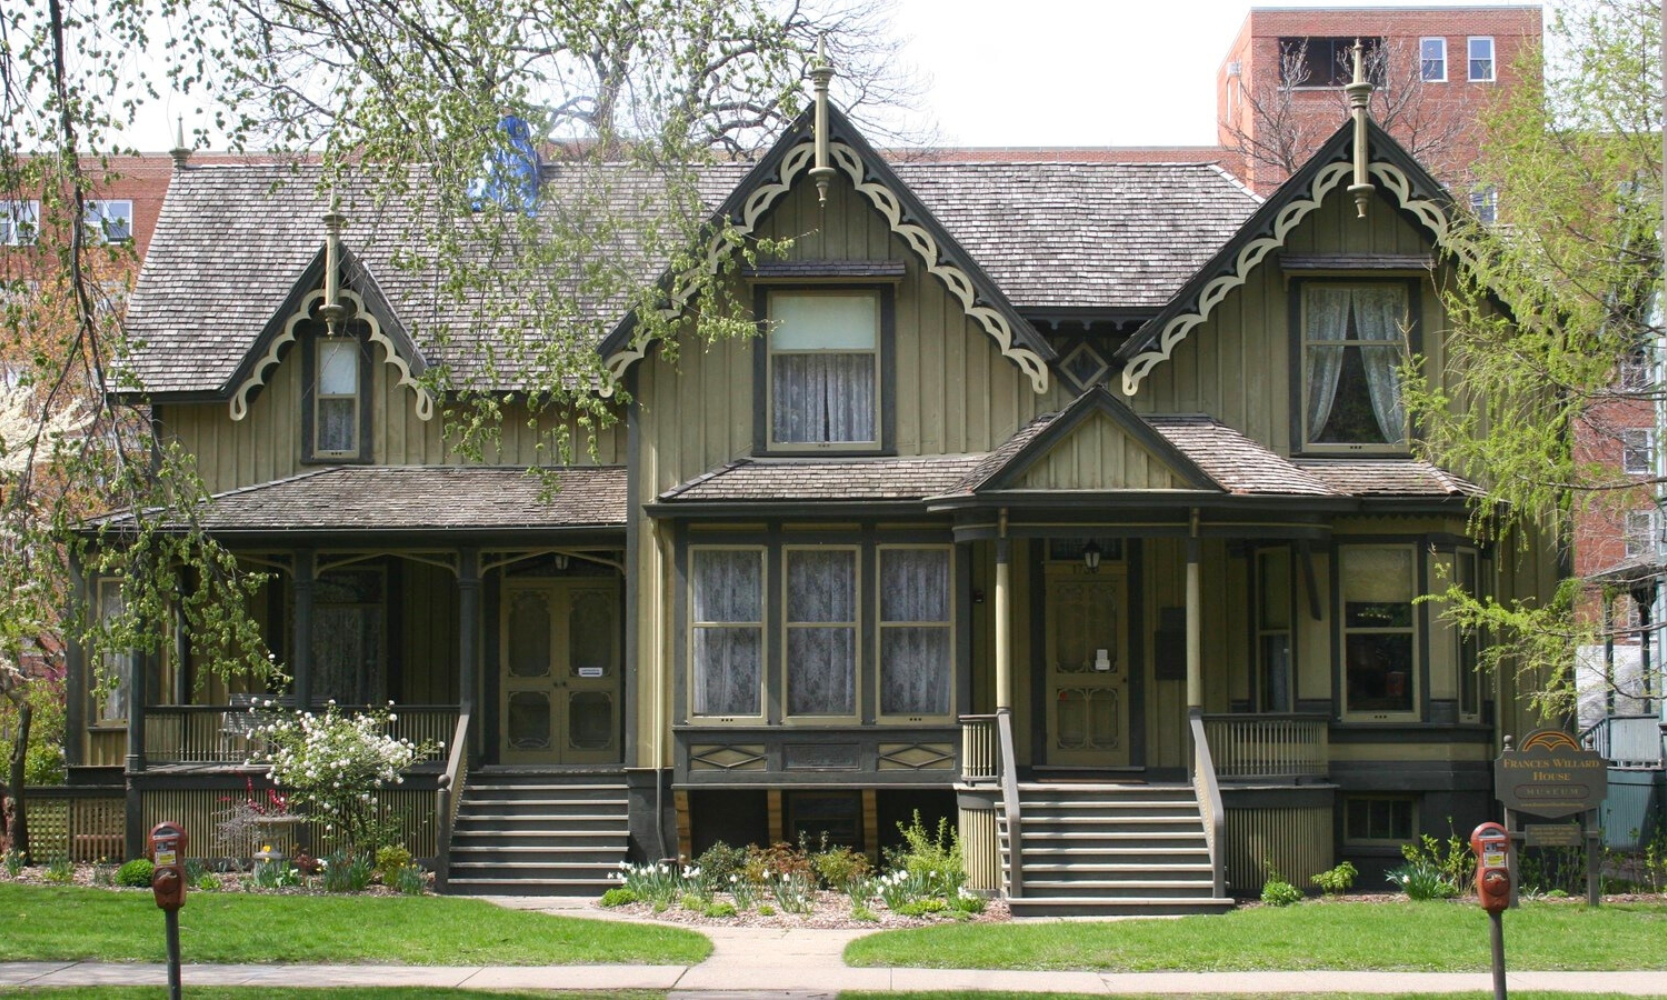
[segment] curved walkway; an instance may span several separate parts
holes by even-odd
[[[1053,972],[846,967],[841,957],[847,942],[873,931],[788,928],[700,927],[715,945],[711,957],[696,965],[517,966],[459,967],[333,965],[191,965],[181,975],[186,986],[401,986],[482,989],[667,990],[674,1000],[765,998],[830,999],[840,990],[1061,992],[1090,994],[1381,993],[1492,991],[1488,973],[1285,972],[1157,973]],[[58,962],[54,963],[0,963],[0,988],[102,985],[165,985],[167,972],[160,964]],[[1510,972],[1510,989],[1667,996],[1667,977],[1660,972]],[[519,898],[493,900],[505,906],[563,914],[622,919],[580,901]]]

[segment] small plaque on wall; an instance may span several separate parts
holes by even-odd
[[[788,770],[854,770],[858,768],[859,753],[857,744],[788,744],[783,747],[783,769]]]

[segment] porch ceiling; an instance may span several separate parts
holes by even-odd
[[[214,495],[198,514],[199,522],[210,532],[368,531],[433,531],[624,526],[627,501],[626,472],[622,466],[553,468],[557,489],[547,501],[540,498],[543,483],[523,468],[397,467],[351,466],[316,469],[288,478]],[[134,521],[130,513],[116,513],[93,523],[119,528]]]

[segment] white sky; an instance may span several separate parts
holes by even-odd
[[[1252,5],[1251,0],[900,0],[894,26],[909,39],[905,55],[933,80],[922,109],[936,116],[943,144],[982,146],[1211,145],[1215,144],[1215,74]],[[1451,0],[1265,0],[1256,7],[1436,7],[1461,5]],[[1507,0],[1467,0],[1465,6],[1508,6]]]
[[[1252,5],[1251,0],[898,0],[893,29],[907,40],[903,54],[931,83],[920,104],[927,119],[935,119],[941,144],[984,146],[1087,146],[1214,145],[1215,73]],[[196,101],[167,96],[147,108],[125,138],[140,149],[162,150],[172,146],[175,114],[184,113],[188,129],[203,120]],[[1435,7],[1459,5],[1450,0],[1268,0],[1259,7]],[[1469,0],[1464,5],[1501,5],[1529,0]]]

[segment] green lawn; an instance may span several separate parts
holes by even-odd
[[[947,925],[881,933],[853,941],[845,950],[846,961],[853,966],[1124,971],[1359,970],[1414,971],[1484,971],[1491,968],[1487,916],[1473,903],[1327,903],[1281,908],[1261,908],[1170,920]],[[1667,903],[1610,904],[1594,910],[1575,904],[1530,903],[1504,916],[1507,968],[1519,970],[1667,969]]]
[[[1301,995],[1304,1000],[1492,1000],[1492,991],[1464,993],[1394,994],[1316,993]],[[839,1000],[967,1000],[968,994],[960,991],[884,993],[880,992],[844,991],[839,994]],[[1511,991],[1512,1000],[1638,1000],[1634,995],[1607,993],[1579,993],[1536,991]],[[972,995],[977,1000],[1104,1000],[1104,994],[980,992]],[[1289,994],[1199,994],[1194,996],[1215,1000],[1288,1000]],[[1153,995],[1119,994],[1120,1000],[1174,1000],[1175,994]]]
[[[422,965],[517,965],[635,963],[683,965],[703,961],[711,952],[710,942],[702,935],[674,927],[562,917],[504,909],[482,901],[444,897],[289,896],[235,893],[193,893],[180,916],[182,958],[189,963],[380,963]],[[87,960],[164,962],[164,918],[149,893],[0,884],[0,960]]]

